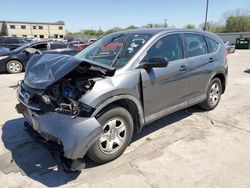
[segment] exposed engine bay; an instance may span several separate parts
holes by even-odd
[[[96,62],[89,60],[84,60],[76,58],[72,56],[52,54],[45,54],[41,55],[33,55],[26,68],[26,72],[25,77],[19,88],[19,101],[25,106],[32,109],[38,111],[38,113],[43,114],[46,112],[56,112],[68,115],[72,118],[78,116],[83,117],[87,117],[94,109],[80,102],[79,99],[85,94],[92,89],[96,81],[104,78],[108,76],[113,76],[115,72],[115,68]]]
[[[67,75],[50,86],[49,86],[41,96],[42,101],[47,105],[43,105],[44,109],[70,115],[73,118],[79,115],[83,116],[83,112],[90,112],[91,108],[79,102],[79,98],[86,93],[91,90],[97,80],[104,78],[104,74],[99,71],[89,69],[89,65],[80,65]],[[83,111],[81,114],[81,109]]]

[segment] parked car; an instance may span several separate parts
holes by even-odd
[[[0,36],[0,47],[5,47],[10,49],[11,50],[15,49],[23,45],[28,43],[28,41],[23,38],[13,37],[4,36]]]
[[[179,29],[139,29],[141,30],[122,31],[105,36],[79,53],[75,57],[44,54],[33,56],[29,62],[26,70],[25,77],[18,87],[18,99],[20,103],[16,107],[17,111],[23,114],[26,120],[25,126],[30,133],[43,141],[58,146],[58,150],[62,153],[65,166],[72,170],[81,170],[83,162],[83,156],[88,155],[92,160],[102,164],[113,160],[122,154],[130,142],[134,131],[139,132],[147,124],[169,114],[181,109],[197,104],[206,110],[213,110],[219,103],[220,99],[226,88],[228,67],[225,46],[222,40],[216,35],[208,32]],[[112,46],[107,53],[105,46]]]
[[[98,40],[96,39],[88,39],[90,40],[83,42],[85,41],[74,41],[68,42],[74,45],[72,46],[74,46],[81,50],[87,47],[96,41]]]
[[[225,43],[226,49],[228,54],[233,53],[235,52],[236,48],[235,49],[235,44],[233,44],[229,41],[226,41]]]
[[[9,73],[19,73],[24,70],[28,61],[32,55],[37,54],[45,53],[54,54],[63,54],[74,55],[80,51],[76,48],[77,47],[67,45],[63,43],[59,43],[43,41],[41,42],[34,42],[26,44],[14,50],[5,50],[2,54],[0,49],[0,71],[6,71]]]

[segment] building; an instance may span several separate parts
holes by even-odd
[[[0,35],[11,36],[21,37],[34,38],[46,39],[51,38],[65,38],[66,33],[65,28],[65,24],[63,21],[59,21],[54,23],[38,22],[24,22],[4,21],[0,21]]]

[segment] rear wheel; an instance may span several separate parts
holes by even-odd
[[[106,163],[115,159],[121,155],[123,153],[130,142],[133,134],[133,120],[129,112],[125,109],[121,107],[114,107],[110,108],[105,112],[98,118],[97,119],[102,126],[104,131],[104,134],[92,145],[87,154],[89,158],[90,158],[94,161],[101,164]]]
[[[207,92],[207,97],[205,101],[200,104],[201,107],[206,110],[213,110],[218,104],[220,100],[222,91],[222,86],[221,82],[219,78],[214,78],[210,83]]]
[[[19,73],[23,70],[23,66],[22,63],[16,60],[12,60],[10,61],[6,64],[6,68],[7,72],[12,74]]]

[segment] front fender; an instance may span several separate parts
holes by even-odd
[[[140,74],[139,70],[134,70],[123,74],[111,77],[108,77],[104,79],[96,81],[96,82],[93,88],[79,99],[79,101],[93,108],[96,108],[104,102],[111,98],[115,96],[122,95],[128,95],[134,97],[136,100],[141,101],[141,91]]]
[[[140,124],[144,125],[145,121],[144,120],[144,116],[142,104],[142,97],[141,78],[139,70],[134,70],[123,74],[111,77],[97,81],[91,91],[90,91],[84,95],[79,99],[79,101],[95,109],[95,110],[92,115],[92,117],[94,117],[106,106],[116,101],[121,100],[129,100],[135,104],[137,108],[137,110],[139,114]]]

